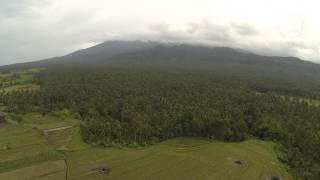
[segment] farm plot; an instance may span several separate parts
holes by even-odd
[[[50,160],[63,159],[62,154],[58,153],[53,149],[49,147],[44,139],[42,134],[37,130],[29,128],[14,125],[10,124],[5,124],[0,127],[0,172],[4,172],[22,167],[25,167],[37,163]]]
[[[54,161],[46,162],[15,170],[0,174],[0,179],[15,180],[62,180],[66,179],[66,169],[65,162],[62,160],[57,160],[59,161]]]

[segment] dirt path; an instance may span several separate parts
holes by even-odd
[[[45,135],[48,135],[48,133],[56,131],[59,131],[73,128],[73,126],[67,126],[58,128],[48,129],[43,131]]]

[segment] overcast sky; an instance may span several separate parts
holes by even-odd
[[[320,0],[315,0],[0,0],[0,64],[8,64],[36,60],[50,57],[63,55],[78,49],[88,47],[109,40],[156,40],[178,42],[193,42],[242,48],[256,52],[271,55],[296,56],[308,60],[320,62]]]

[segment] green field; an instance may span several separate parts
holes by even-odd
[[[0,74],[0,90],[5,92],[9,92],[21,90],[26,90],[30,91],[39,90],[40,88],[40,86],[35,83],[35,80],[34,75],[37,73],[41,72],[43,69],[39,68],[34,68],[36,69],[31,69],[23,71],[16,71],[18,72],[13,71],[8,73],[2,74]]]
[[[19,180],[23,179],[42,180],[61,180],[66,178],[66,170],[65,161],[61,160],[56,161],[48,162],[47,162],[27,167],[12,171],[0,174],[0,179],[9,180]]]
[[[81,141],[78,127],[55,132],[49,141],[39,130],[30,128],[25,126],[19,126],[7,124],[0,127],[0,145],[1,143],[0,163],[4,166],[1,170],[0,179],[65,179],[66,175],[70,179],[110,179],[114,180],[121,179],[169,179],[241,179],[262,179],[268,176],[278,176],[284,179],[292,179],[288,173],[286,167],[277,160],[276,155],[273,150],[274,143],[255,140],[251,140],[239,143],[229,143],[210,141],[205,139],[195,138],[179,138],[166,141],[151,146],[136,148],[105,148],[93,147]],[[65,162],[57,159],[61,158],[54,149],[61,145],[65,145],[64,157],[67,163],[68,174],[64,168]],[[92,168],[101,164],[105,165],[111,169],[110,174],[106,175],[100,173],[92,170]],[[41,153],[48,153],[49,155],[47,159],[39,157]],[[36,161],[31,160],[35,157],[39,159]],[[240,165],[234,161],[241,161]]]
[[[62,127],[69,126],[73,126],[79,123],[75,118],[71,117],[68,115],[59,115],[61,114],[53,115],[45,115],[43,116],[42,114],[33,112],[34,113],[18,114],[9,114],[10,119],[11,119],[16,122],[19,122],[20,125],[28,127],[35,128],[42,130],[43,130]]]
[[[287,172],[285,166],[278,161],[272,147],[273,143],[254,140],[238,143],[211,142],[203,139],[185,138],[179,138],[166,141],[146,148],[136,149],[114,149],[116,148],[106,149],[92,148],[80,150],[76,152],[67,153],[68,171],[68,179],[109,179],[116,180],[128,179],[132,180],[151,179],[164,179],[168,180],[181,179],[188,179],[192,180],[201,179],[233,179],[237,180],[246,179],[263,179],[269,176],[278,176],[282,179],[293,179]],[[90,168],[100,164],[106,165],[111,169],[111,173],[107,175],[100,174],[91,170]],[[238,160],[241,161],[241,165],[234,163]]]
[[[30,113],[10,116],[10,122],[17,122],[16,118],[20,119],[17,124],[8,123],[0,124],[0,179],[67,179],[104,179],[121,180],[128,179],[132,180],[151,179],[164,179],[168,180],[183,179],[187,180],[206,179],[233,179],[237,180],[246,179],[263,179],[269,176],[278,176],[282,179],[293,179],[289,174],[286,166],[282,164],[278,161],[273,148],[275,143],[257,140],[250,140],[238,143],[229,143],[213,141],[199,138],[178,138],[165,141],[157,144],[144,147],[134,148],[118,148],[114,147],[110,148],[105,148],[95,147],[84,143],[81,139],[78,124],[78,120],[72,117],[68,111],[63,111],[43,116],[38,113]],[[101,165],[109,167],[111,173],[105,174],[92,170],[92,168]],[[53,128],[68,127],[65,129],[54,130]],[[241,165],[235,162],[240,161]]]
[[[43,137],[43,135],[41,131],[34,129],[15,125],[7,124],[0,124],[0,172],[3,172],[16,169],[21,167],[25,167],[31,165],[50,160],[63,159],[63,156],[52,148],[49,147],[47,141]]]

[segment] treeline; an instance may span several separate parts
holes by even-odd
[[[81,135],[86,142],[107,146],[118,144],[138,144],[142,145],[180,136],[200,136],[218,140],[233,141],[240,141],[254,137],[265,140],[272,140],[279,142],[278,149],[280,158],[290,165],[294,174],[307,179],[320,179],[320,108],[309,104],[296,98],[286,98],[277,92],[283,92],[280,87],[287,83],[289,88],[293,81],[273,81],[265,76],[258,73],[244,74],[235,73],[235,71],[213,70],[209,68],[191,68],[147,67],[78,67],[76,68],[52,68],[40,73],[37,77],[37,81],[41,84],[41,91],[1,93],[0,100],[7,108],[8,112],[19,113],[34,111],[38,111],[44,114],[60,109],[67,108],[79,114],[82,120],[81,125]],[[299,93],[309,95],[314,89],[305,86],[285,94]],[[259,93],[257,89],[264,89]],[[276,79],[284,79],[282,76]],[[291,86],[297,87],[297,83]]]

